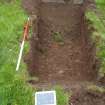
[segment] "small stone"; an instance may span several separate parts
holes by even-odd
[[[57,73],[62,74],[65,72],[62,70],[61,70]]]

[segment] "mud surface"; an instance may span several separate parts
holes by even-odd
[[[26,60],[30,74],[38,77],[38,82],[45,83],[64,83],[67,81],[71,82],[72,81],[90,81],[95,79],[96,77],[96,67],[95,52],[95,48],[90,38],[89,34],[88,26],[84,15],[85,11],[84,6],[83,4],[79,5],[71,3],[56,3],[42,2],[37,2],[37,0],[23,0],[23,5],[30,15],[37,15],[37,20],[33,21],[33,34],[30,43],[31,47],[30,48],[30,52]]]
[[[76,93],[70,98],[70,102],[69,105],[105,105],[105,93],[89,92],[91,91],[84,90],[80,90],[80,91]]]

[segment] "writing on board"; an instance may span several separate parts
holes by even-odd
[[[56,92],[54,91],[44,91],[42,92],[36,92],[35,95],[35,105],[56,105]]]

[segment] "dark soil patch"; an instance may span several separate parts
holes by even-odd
[[[98,93],[85,90],[80,90],[80,91],[74,94],[70,99],[70,104],[68,105],[105,105],[105,93]]]
[[[30,48],[30,52],[26,60],[30,74],[38,77],[39,81],[37,82],[46,83],[52,83],[54,82],[59,83],[64,83],[67,81],[71,82],[72,81],[90,81],[95,79],[96,77],[96,65],[95,52],[95,48],[89,36],[89,32],[87,23],[86,22],[85,15],[84,17],[85,11],[84,4],[78,5],[71,3],[47,3],[35,0],[24,0],[23,3],[24,8],[26,9],[31,16],[36,15],[37,15],[37,20],[33,21],[33,34],[30,43],[31,47]],[[54,36],[54,34],[56,33],[60,34],[62,43],[59,42],[59,36],[57,40],[55,40],[53,34]]]

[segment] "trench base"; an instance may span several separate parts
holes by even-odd
[[[30,49],[30,53],[28,56],[26,61],[27,63],[30,74],[37,77],[37,81],[34,81],[34,83],[40,83],[65,84],[66,82],[81,81],[91,81],[95,79],[96,77],[96,66],[95,53],[95,49],[89,36],[89,30],[86,28],[88,27],[84,16],[85,12],[83,6],[84,5],[78,5],[63,3],[65,4],[59,3],[45,3],[43,2],[39,3],[39,9],[37,8],[32,9],[33,2],[31,0],[32,4],[31,5],[28,3],[27,4],[25,8],[31,14],[33,10],[33,13],[37,13],[38,17],[37,22],[34,23],[33,28],[33,36],[32,36],[30,45],[31,45]],[[24,3],[28,2],[29,1],[27,1]]]

